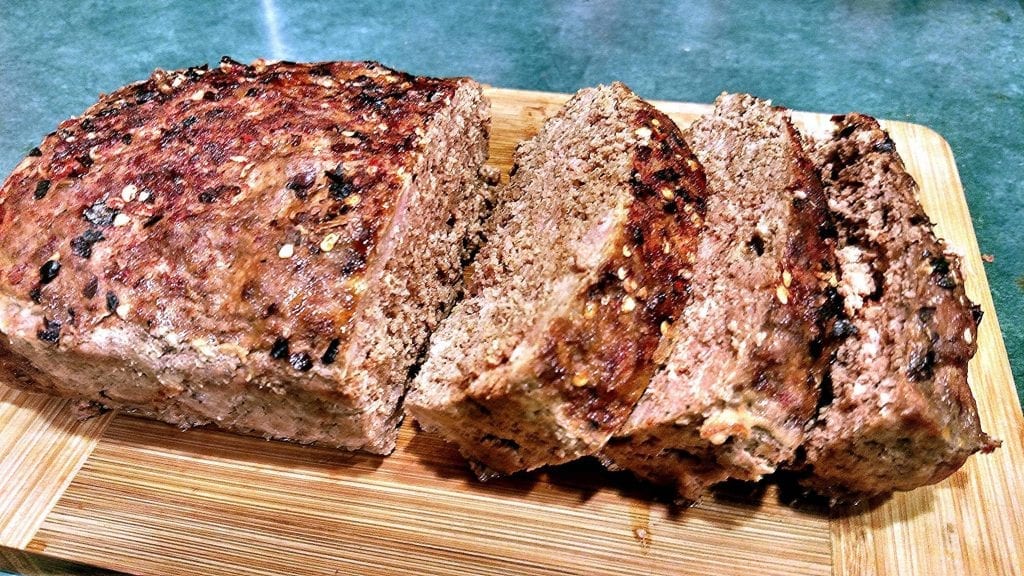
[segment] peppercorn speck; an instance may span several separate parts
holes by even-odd
[[[42,156],[42,152],[40,148],[36,147],[34,147],[29,151],[28,156],[31,157],[38,157]]]
[[[83,288],[82,293],[85,298],[89,299],[94,298],[98,290],[98,278],[94,275],[87,283]]]
[[[115,313],[119,304],[119,300],[115,293],[109,290],[106,295],[106,305],[107,311],[111,313]]]
[[[270,353],[271,358],[280,360],[288,358],[289,354],[289,343],[288,339],[282,336],[277,338],[273,344]]]
[[[83,218],[90,223],[100,227],[107,227],[112,225],[116,216],[118,211],[107,206],[103,201],[99,201],[86,208],[83,212]]]
[[[60,271],[61,267],[60,262],[56,260],[49,260],[40,267],[40,282],[44,285],[49,283],[56,278]]]
[[[52,320],[44,317],[44,327],[36,333],[39,340],[50,343],[57,343],[59,339],[61,327],[62,325],[60,321]]]
[[[49,180],[40,180],[36,185],[34,192],[34,199],[39,200],[45,197],[50,189],[51,183]]]
[[[92,245],[105,239],[101,231],[97,229],[88,229],[81,235],[72,239],[70,243],[73,253],[78,256],[86,259],[90,258],[92,254]]]
[[[293,368],[302,372],[308,371],[313,367],[313,363],[309,355],[305,352],[290,354],[289,361]]]
[[[330,342],[321,359],[322,363],[326,365],[329,365],[335,362],[339,350],[340,340],[339,338],[333,338]]]

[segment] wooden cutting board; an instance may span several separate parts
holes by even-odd
[[[623,574],[1022,574],[1024,542],[1024,424],[978,249],[953,157],[944,139],[924,126],[885,122],[911,173],[919,180],[924,206],[950,244],[963,253],[968,294],[986,311],[970,373],[984,428],[1005,443],[994,454],[973,457],[962,470],[938,485],[899,495],[858,512],[831,515],[821,508],[787,505],[778,486],[729,485],[690,509],[655,501],[645,486],[586,461],[542,473],[483,483],[475,481],[453,448],[405,423],[395,455],[382,458],[236,436],[213,430],[179,431],[163,424],[111,414],[81,423],[73,419],[67,402],[0,388],[0,555],[14,568],[30,572],[39,565],[32,553],[121,571],[151,574]],[[560,95],[493,89],[492,163],[507,171],[515,143],[530,136],[566,98]],[[688,125],[708,105],[660,103],[682,125]],[[797,114],[797,120],[812,132],[827,125],[827,115]]]

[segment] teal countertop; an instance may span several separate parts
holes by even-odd
[[[5,0],[0,11],[0,170],[4,175],[63,118],[81,113],[101,93],[147,76],[155,67],[170,69],[219,60],[223,54],[245,61],[260,57],[297,60],[372,59],[421,75],[468,75],[495,86],[565,92],[619,78],[647,98],[709,103],[722,90],[750,92],[795,109],[826,112],[861,111],[879,117],[926,124],[947,138],[954,151],[982,251],[995,259],[985,265],[1017,385],[1024,383],[1024,233],[1017,219],[1024,210],[1024,128],[1024,3],[1009,1],[828,2],[824,1],[644,2],[416,2],[400,4],[385,1],[289,2],[278,0],[182,2],[154,1],[91,2]]]

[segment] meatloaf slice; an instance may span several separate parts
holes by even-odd
[[[814,415],[824,363],[823,327],[830,315],[826,287],[835,266],[830,236],[834,234],[819,181],[786,112],[750,95],[726,94],[719,97],[712,112],[697,121],[687,132],[687,140],[706,170],[710,195],[692,283],[694,294],[678,321],[674,323],[659,354],[662,364],[632,414],[603,452],[602,457],[610,467],[629,469],[640,477],[676,488],[682,497],[695,500],[707,486],[730,477],[754,481],[792,459],[803,438],[803,426]]]
[[[976,405],[968,385],[968,360],[974,355],[980,309],[972,306],[965,293],[958,260],[937,237],[916,196],[917,185],[906,171],[891,139],[873,118],[858,114],[834,117],[835,133],[818,145],[814,155],[838,229],[837,255],[841,270],[840,290],[846,318],[835,325],[835,334],[842,338],[830,367],[831,401],[820,412],[806,444],[807,485],[831,495],[869,495],[909,489],[941,480],[959,468],[972,453],[992,450],[996,445],[980,428]]]
[[[519,145],[509,183],[495,209],[494,231],[468,272],[467,294],[431,338],[428,355],[405,404],[423,428],[439,431],[473,462],[481,476],[520,471],[563,462],[596,452],[630,412],[650,376],[650,358],[660,339],[662,324],[672,319],[686,299],[697,234],[704,210],[705,176],[672,121],[617,82],[610,86],[582,90],[530,140]]]
[[[486,154],[490,110],[476,82],[415,77],[369,62],[239,64],[226,58],[219,67],[155,72],[150,78],[102,97],[80,117],[62,122],[15,170],[0,189],[0,364],[9,384],[75,398],[188,427],[210,423],[239,432],[381,453],[393,450],[399,416],[396,409],[413,362],[461,288],[461,262],[484,212],[476,175]]]

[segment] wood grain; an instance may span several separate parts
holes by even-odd
[[[944,236],[964,253],[969,294],[986,312],[970,374],[986,430],[1005,441],[995,454],[973,458],[963,470],[939,485],[896,496],[869,509],[831,519],[820,510],[782,504],[777,486],[729,485],[691,509],[671,506],[625,475],[608,473],[591,461],[484,484],[474,481],[452,447],[406,424],[395,455],[385,458],[270,442],[208,430],[181,432],[162,424],[122,416],[78,425],[70,420],[63,403],[14,392],[0,394],[0,473],[5,493],[20,504],[0,503],[0,532],[5,546],[128,572],[151,574],[661,574],[1021,574],[1019,551],[1024,548],[1022,502],[1022,416],[952,155],[942,139],[924,127],[891,122],[885,124],[921,186],[924,205]],[[493,89],[492,163],[507,170],[515,144],[534,133],[542,120],[565,100],[559,95]],[[680,123],[686,125],[708,107],[694,104],[658,103]],[[814,132],[827,125],[827,115],[797,114],[798,121]]]
[[[75,420],[70,401],[16,391],[0,385],[0,546],[23,548],[29,541],[94,447],[110,419],[109,415],[85,421]]]

